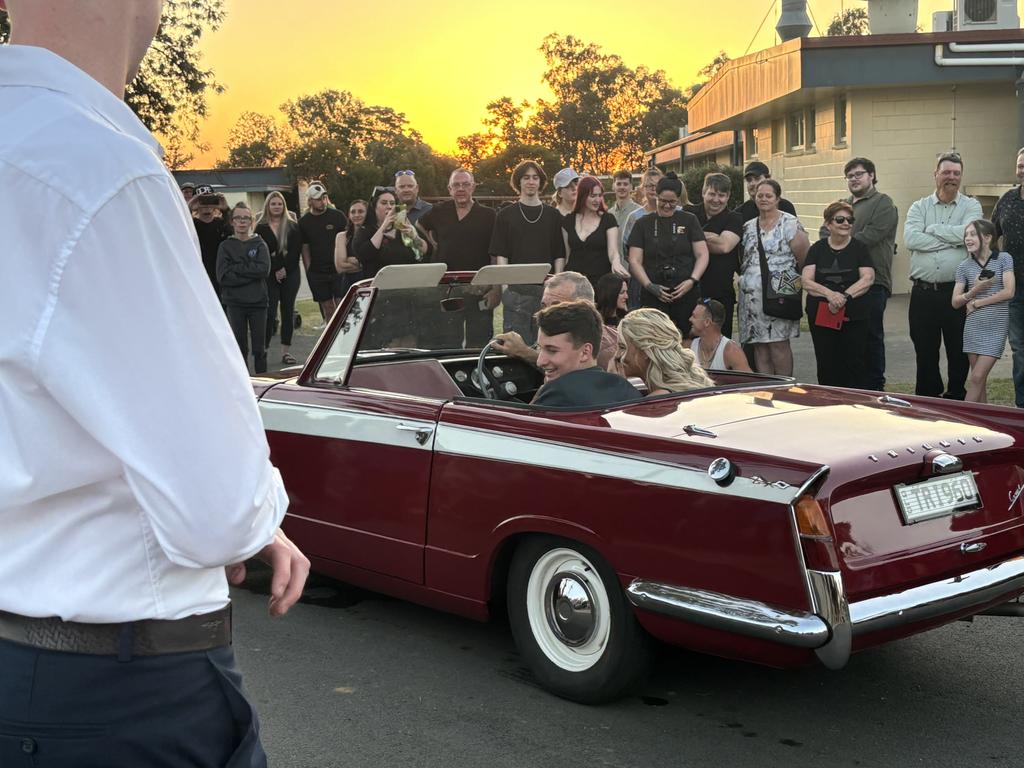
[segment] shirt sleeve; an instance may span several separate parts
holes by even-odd
[[[691,243],[706,241],[706,235],[697,218],[692,214],[688,213],[684,213],[683,217],[688,230]]]
[[[627,228],[629,232],[627,243],[628,248],[636,247],[641,249],[645,247],[644,226],[642,225],[643,217],[638,217],[634,220],[631,216],[631,223],[627,222]]]
[[[723,232],[732,232],[742,239],[743,229],[743,222],[741,217],[738,212],[733,211],[728,213],[725,225],[723,228]]]
[[[246,559],[270,543],[289,503],[278,471],[270,464],[268,446],[251,385],[222,311],[197,260],[185,210],[173,200],[178,191],[169,177],[153,176],[131,181],[82,224],[80,237],[66,246],[66,262],[54,274],[56,300],[40,322],[32,360],[39,380],[81,428],[121,462],[125,478],[155,539],[171,561],[186,567],[214,567]]]
[[[957,265],[955,273],[954,281],[965,285],[966,287],[967,281],[966,260]]]
[[[816,266],[820,254],[822,250],[821,243],[824,241],[820,240],[811,245],[807,252],[804,263],[804,266]]]
[[[604,231],[615,228],[618,228],[618,223],[614,215],[609,212],[607,212],[602,216],[601,227]]]
[[[873,268],[874,266],[867,246],[862,242],[856,239],[852,239],[850,245],[854,248],[853,253],[858,268]]]

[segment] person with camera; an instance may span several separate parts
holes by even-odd
[[[825,207],[823,217],[829,235],[810,246],[801,274],[802,288],[807,291],[806,309],[817,365],[818,384],[862,388],[866,386],[866,365],[869,330],[869,306],[865,297],[874,281],[875,274],[868,246],[851,236],[854,224],[853,204],[841,199]]]
[[[755,369],[761,373],[791,376],[793,371],[793,358],[790,339],[799,336],[802,311],[800,304],[800,274],[809,246],[809,239],[803,226],[797,217],[780,209],[782,188],[775,179],[764,179],[756,186],[754,198],[759,214],[744,224],[740,270],[738,314],[741,344],[753,346]]]
[[[996,226],[988,220],[980,219],[966,225],[964,232],[964,246],[969,256],[957,266],[951,305],[956,309],[967,308],[963,334],[963,351],[967,356],[970,365],[965,401],[987,403],[987,378],[996,361],[1002,356],[1006,345],[1009,326],[1009,307],[1016,290],[1013,258],[1008,252],[992,252],[992,246],[997,234]]]
[[[700,297],[700,280],[708,266],[709,255],[704,232],[696,216],[679,208],[680,200],[684,195],[682,182],[672,171],[656,183],[656,213],[639,219],[629,235],[629,265],[631,273],[643,289],[640,300],[641,306],[659,309],[671,318],[684,337],[689,335],[691,314]]]

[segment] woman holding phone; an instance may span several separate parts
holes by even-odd
[[[968,357],[970,368],[965,401],[987,403],[987,378],[996,361],[1001,357],[1006,345],[1009,321],[1009,303],[1016,291],[1012,257],[1006,252],[992,253],[991,247],[996,233],[994,224],[983,218],[966,225],[963,241],[969,256],[957,267],[952,302],[954,308],[965,307],[967,315],[963,335],[963,351]]]

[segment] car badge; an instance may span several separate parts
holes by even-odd
[[[1009,504],[1007,510],[1012,509],[1024,491],[1024,483],[1022,483],[1017,485],[1014,491],[1008,492]]]

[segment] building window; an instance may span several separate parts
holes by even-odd
[[[781,120],[773,120],[771,126],[771,150],[773,154],[781,153],[783,150],[783,129]]]
[[[745,136],[744,140],[746,145],[746,153],[747,157],[756,157],[758,154],[758,132],[756,127],[749,127],[745,129]]]
[[[813,149],[816,145],[816,110],[813,106],[808,109],[806,117],[806,140],[805,145],[807,149]]]
[[[803,149],[805,140],[804,131],[804,115],[803,111],[792,112],[788,117],[787,126],[787,146],[789,150],[796,150]]]
[[[847,141],[847,100],[844,95],[835,99],[834,110],[835,144],[845,144]]]

